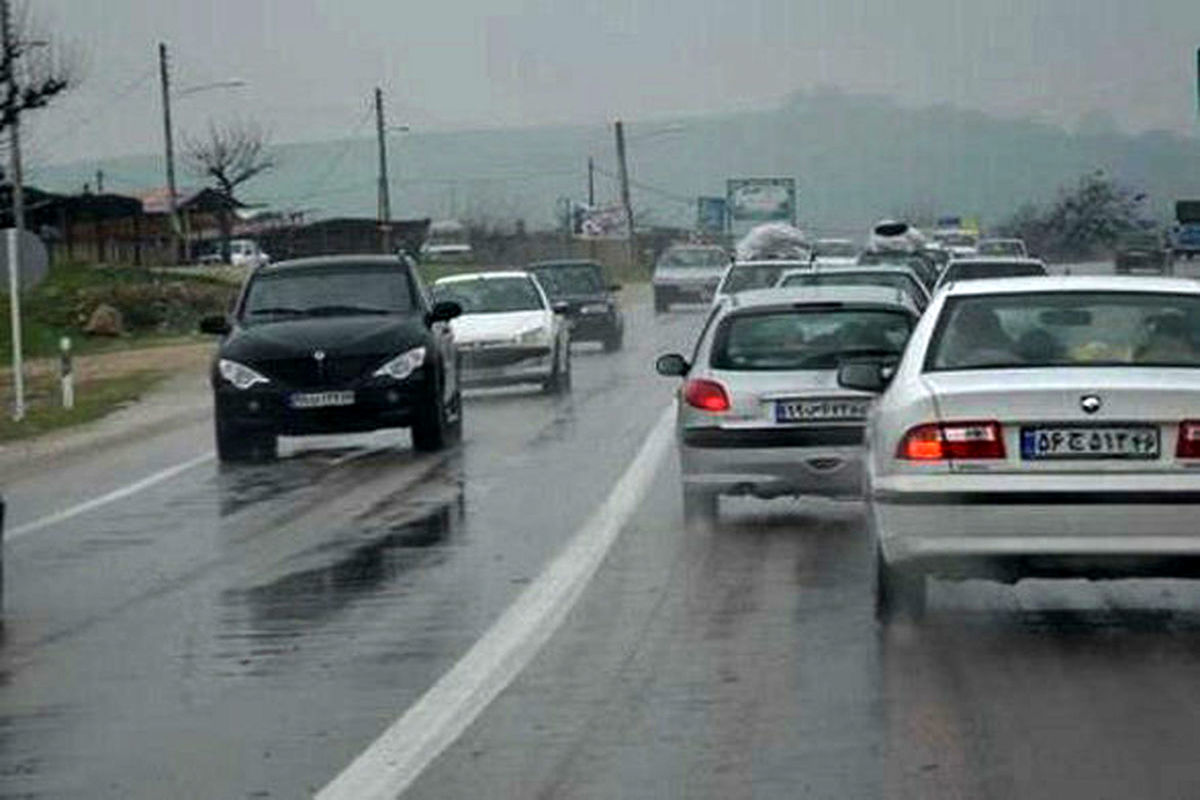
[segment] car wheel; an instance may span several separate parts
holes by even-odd
[[[277,456],[277,436],[272,433],[247,429],[225,421],[218,416],[215,422],[215,434],[217,454],[219,461],[228,463],[261,460],[274,460]]]
[[[719,501],[717,493],[711,491],[684,487],[683,492],[683,510],[685,523],[706,523],[711,524],[717,520],[719,513]]]
[[[889,565],[884,558],[881,547],[876,548],[876,562],[875,613],[878,620],[883,623],[889,622],[899,616],[906,614],[916,621],[924,616],[926,605],[926,579],[923,573],[900,569]]]
[[[553,371],[543,384],[544,391],[551,394],[560,394],[570,390],[571,384],[571,371],[570,350],[569,344],[562,348],[555,348]]]
[[[424,405],[417,412],[411,428],[411,432],[414,449],[420,452],[434,452],[444,449],[452,433],[452,426],[449,420],[447,406],[441,401],[442,393],[440,387],[435,387],[435,391]]]
[[[619,329],[615,329],[605,338],[603,343],[604,351],[609,353],[619,351],[623,346],[623,331]]]

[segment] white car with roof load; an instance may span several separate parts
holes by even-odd
[[[1200,576],[1200,284],[1183,280],[1111,277],[1046,277],[957,282],[940,293],[915,331],[893,378],[876,364],[842,366],[838,382],[847,389],[882,392],[867,421],[866,495],[877,560],[876,608],[882,620],[904,611],[918,617],[925,609],[926,577],[983,577],[1011,583],[1025,577]]]
[[[689,360],[680,354],[663,355],[655,365],[659,374],[683,378],[678,391],[677,437],[681,458],[685,517],[689,519],[715,519],[720,495],[860,497],[863,424],[872,399],[870,393],[838,387],[838,366],[856,360],[897,361],[920,314],[902,292],[866,286],[762,290],[739,293],[713,308]]]
[[[435,302],[455,302],[464,312],[450,323],[461,360],[463,386],[468,387],[490,387],[537,383],[551,393],[568,391],[571,383],[570,328],[565,316],[566,304],[553,305],[535,276],[523,270],[464,274],[442,278],[431,287],[430,294]]]

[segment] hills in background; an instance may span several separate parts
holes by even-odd
[[[857,234],[881,216],[955,214],[978,217],[984,225],[1001,222],[1024,203],[1052,201],[1059,188],[1099,168],[1147,197],[1147,213],[1166,222],[1176,197],[1200,197],[1200,139],[1161,132],[1127,135],[1102,126],[1081,126],[1079,133],[1029,120],[1008,120],[951,107],[907,108],[885,98],[824,91],[796,94],[776,109],[627,123],[634,203],[644,220],[689,226],[695,219],[695,196],[723,194],[727,177],[790,176],[797,178],[801,224],[810,229]],[[596,157],[598,203],[617,198],[611,129],[600,125],[399,134],[389,135],[393,216],[455,217],[506,226],[522,219],[530,229],[553,227],[562,198],[586,201],[586,158]],[[280,168],[248,185],[242,199],[282,210],[305,210],[313,217],[376,214],[376,143],[366,135],[337,141],[277,145]],[[48,190],[77,191],[103,169],[107,191],[128,192],[164,184],[162,155],[33,168],[28,181]],[[200,183],[180,164],[180,185]]]

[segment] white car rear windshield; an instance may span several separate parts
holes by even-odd
[[[1200,296],[1145,292],[1131,293],[1050,292],[955,297],[947,301],[925,362],[926,371],[1027,367],[1126,366],[1200,367]]]
[[[902,353],[911,331],[912,321],[908,315],[898,311],[867,309],[799,309],[790,311],[753,312],[731,315],[722,322],[715,334],[710,364],[712,368],[733,371],[759,371],[813,369],[836,369],[844,360],[856,357],[897,357]]]

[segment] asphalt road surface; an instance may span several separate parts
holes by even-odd
[[[298,798],[316,794],[446,674],[540,575],[620,480],[671,399],[672,383],[651,373],[655,353],[688,347],[703,317],[699,308],[654,316],[644,290],[629,293],[627,349],[611,356],[585,345],[576,349],[574,391],[564,398],[517,390],[473,394],[466,405],[466,440],[446,455],[413,455],[406,432],[286,441],[279,463],[220,468],[211,459],[211,423],[197,419],[141,439],[31,468],[5,485],[11,535],[5,545],[5,625],[0,657],[0,798]],[[725,500],[717,526],[684,528],[673,454],[648,480],[648,494],[559,629],[506,689],[415,779],[406,796],[417,798],[881,798],[1168,798],[1196,796],[1200,779],[1194,744],[1200,731],[1200,584],[1180,581],[1053,582],[934,584],[927,622],[881,629],[871,618],[871,555],[857,502]],[[111,500],[56,522],[52,515],[97,498]]]

